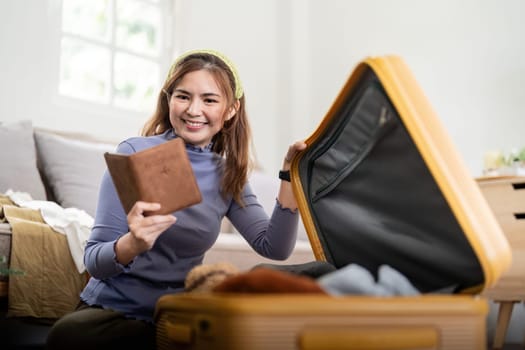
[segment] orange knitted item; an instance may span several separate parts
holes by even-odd
[[[313,293],[326,294],[316,281],[309,277],[297,275],[286,272],[261,267],[226,278],[211,290],[215,292],[261,293]]]

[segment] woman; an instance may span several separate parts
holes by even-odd
[[[120,347],[138,349],[155,349],[155,334],[153,315],[156,301],[161,295],[183,291],[185,278],[189,270],[202,263],[204,255],[213,244],[218,236],[222,219],[226,216],[256,252],[268,258],[282,260],[290,255],[295,245],[298,220],[297,206],[289,181],[282,181],[274,210],[270,218],[259,203],[248,182],[251,137],[242,86],[234,65],[221,53],[211,50],[197,50],[188,52],[179,57],[172,66],[158,98],[156,111],[143,128],[142,136],[128,139],[119,144],[117,151],[121,153],[133,153],[178,137],[183,138],[203,199],[201,203],[168,215],[144,216],[144,211],[157,210],[159,203],[137,202],[127,214],[123,210],[110,177],[106,171],[102,181],[94,226],[86,247],[84,261],[91,278],[80,296],[81,301],[77,310],[56,322],[49,335],[47,344],[49,349],[92,349]],[[303,142],[297,142],[289,148],[283,163],[283,171],[289,170],[291,160],[295,153],[307,147]]]

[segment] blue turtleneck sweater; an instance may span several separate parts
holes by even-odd
[[[203,199],[201,203],[173,213],[177,218],[177,222],[160,235],[152,249],[135,257],[131,263],[125,266],[116,261],[114,246],[119,237],[129,231],[126,216],[107,170],[102,178],[94,225],[85,250],[84,262],[91,277],[81,294],[81,299],[91,305],[96,305],[122,312],[130,317],[152,322],[156,300],[163,294],[183,292],[185,277],[189,270],[195,266],[202,263],[204,255],[217,239],[222,219],[226,216],[254,250],[264,257],[277,260],[284,260],[290,255],[295,245],[297,232],[298,214],[282,208],[277,201],[270,219],[247,183],[242,194],[246,206],[241,207],[230,197],[224,199],[219,190],[222,158],[208,147],[204,149],[188,145],[187,150]],[[160,144],[176,137],[172,129],[160,135],[129,138],[118,145],[116,152],[130,154]]]

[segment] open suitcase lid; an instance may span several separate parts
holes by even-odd
[[[447,291],[476,293],[492,285],[511,264],[511,251],[507,240],[474,179],[467,169],[442,125],[403,60],[396,56],[370,57],[358,64],[317,129],[306,141],[308,147],[294,158],[291,169],[292,184],[302,218],[316,258],[327,261],[339,268],[351,263],[360,264],[375,273],[380,265],[389,265],[405,275],[422,292]]]

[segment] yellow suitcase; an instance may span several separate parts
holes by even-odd
[[[319,126],[306,141],[308,147],[293,160],[291,172],[292,183],[304,224],[316,259],[329,262],[337,268],[353,263],[366,267],[373,274],[381,264],[390,265],[406,276],[423,293],[419,296],[379,297],[350,295],[339,297],[321,295],[277,294],[246,295],[230,293],[187,294],[167,295],[158,300],[156,313],[158,349],[323,349],[441,349],[446,350],[487,349],[486,320],[489,304],[479,294],[494,284],[511,263],[510,247],[490,208],[403,60],[396,56],[369,57],[358,64]],[[447,294],[435,293],[447,289],[454,291]]]

